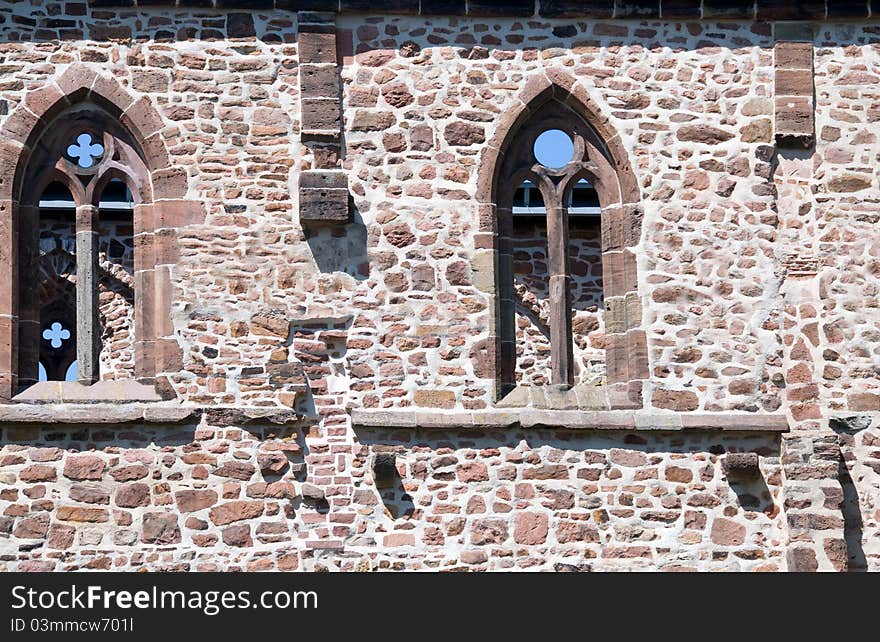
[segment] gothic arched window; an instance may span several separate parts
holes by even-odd
[[[550,386],[564,395],[543,396],[548,407],[627,408],[642,406],[642,384],[648,374],[647,353],[636,275],[636,254],[630,249],[640,242],[641,219],[638,190],[618,138],[581,90],[578,97],[562,87],[537,78],[525,88],[534,96],[503,125],[485,153],[478,185],[478,198],[485,208],[480,219],[482,232],[492,233],[491,249],[478,249],[475,271],[493,267],[495,287],[487,293],[493,297],[495,314],[487,347],[475,350],[475,374],[495,378],[496,400],[512,405],[536,403],[535,388]],[[602,125],[604,137],[590,124],[593,118]],[[492,261],[481,259],[478,252],[492,252]],[[526,387],[531,391],[507,397],[510,392]]]
[[[8,276],[0,282],[0,401],[40,402],[73,398],[88,401],[146,401],[176,395],[172,379],[183,369],[183,354],[171,315],[174,268],[179,258],[179,231],[205,222],[205,202],[187,198],[190,189],[187,169],[173,165],[166,143],[175,136],[149,96],[132,97],[112,75],[103,75],[89,65],[75,63],[38,86],[29,86],[22,101],[4,118],[0,130],[0,273]],[[38,386],[19,394],[40,379],[62,379],[99,384],[85,389],[56,385]],[[114,385],[112,379],[133,379],[144,385]]]
[[[149,173],[136,145],[121,125],[95,104],[83,103],[68,109],[38,140],[29,159],[22,191],[19,237],[20,277],[19,386],[23,389],[44,377],[48,380],[75,380],[88,385],[102,379],[134,379],[134,232],[133,207],[149,189]]]

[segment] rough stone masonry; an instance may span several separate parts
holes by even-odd
[[[30,1],[0,5],[0,570],[608,570],[880,571],[880,183],[880,4],[875,0],[798,2],[486,0]],[[529,154],[536,134],[559,128],[573,140],[574,156],[565,168],[545,168]],[[602,218],[578,218],[567,209],[571,184],[582,178],[595,187]],[[526,178],[540,187],[545,213],[518,214],[515,195]],[[115,181],[125,184],[131,207],[108,217],[102,193]],[[71,329],[61,348],[45,337],[56,318]],[[53,189],[70,199],[49,212],[45,196]],[[77,359],[81,382],[56,375]]]

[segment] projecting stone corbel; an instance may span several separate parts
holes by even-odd
[[[301,171],[299,178],[299,217],[302,224],[343,224],[351,221],[347,174],[341,169],[342,147],[341,79],[337,53],[335,13],[298,12],[298,45],[300,57],[301,129],[301,141],[311,154],[313,168]]]
[[[337,170],[311,170],[301,172],[299,186],[299,210],[301,223],[313,223],[340,224],[349,222],[350,218],[349,194],[347,176],[344,172]]]
[[[726,455],[722,461],[722,469],[725,475],[729,478],[741,478],[745,479],[756,478],[760,474],[758,453],[750,452],[746,453],[731,453]]]

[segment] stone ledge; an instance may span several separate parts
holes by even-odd
[[[354,426],[368,428],[448,429],[548,428],[578,430],[690,431],[757,432],[785,432],[789,430],[787,418],[783,415],[752,415],[735,413],[700,414],[617,411],[571,411],[567,410],[501,409],[478,411],[436,411],[401,409],[380,410],[352,409],[350,415]]]
[[[868,2],[829,2],[827,8],[824,2],[801,3],[776,0],[748,0],[737,2],[726,0],[678,0],[674,2],[657,0],[609,0],[589,2],[542,0],[536,4],[533,0],[432,0],[299,0],[203,0],[192,4],[217,10],[286,10],[304,12],[308,24],[317,27],[332,14],[377,14],[434,16],[515,17],[618,19],[657,19],[694,20],[720,18],[726,19],[788,21],[869,18]],[[143,0],[86,0],[92,6],[129,8],[143,5],[175,7],[176,0],[152,0],[148,3]],[[186,8],[187,2],[181,1],[180,8]]]
[[[189,420],[198,414],[198,408],[183,406],[179,404],[167,405],[134,402],[124,404],[99,402],[86,404],[79,403],[35,404],[21,403],[0,405],[0,424],[111,424],[141,422],[148,423],[179,423]]]
[[[74,381],[44,381],[36,383],[14,397],[12,401],[24,404],[52,404],[65,403],[88,404],[100,403],[107,404],[125,404],[143,402],[149,403],[162,401],[162,397],[158,394],[153,386],[145,385],[133,380],[119,380],[115,381],[100,381],[91,385],[84,385]]]
[[[242,426],[250,424],[293,424],[309,418],[290,409],[275,407],[239,407],[183,405],[179,403],[140,403],[136,402],[123,404],[98,402],[86,404],[79,403],[35,404],[17,403],[0,405],[0,425],[7,424],[83,425],[94,424],[162,424],[199,423],[203,417],[208,426]]]
[[[537,386],[526,386],[520,385],[512,390],[496,403],[496,409],[524,411],[528,409],[535,410],[570,411],[605,411],[611,409],[607,386],[597,385],[577,385],[572,387],[555,385]]]

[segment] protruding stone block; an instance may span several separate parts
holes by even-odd
[[[328,223],[333,224],[346,223],[350,220],[349,193],[347,187],[347,177],[343,172],[322,170],[323,171],[306,171],[301,174],[299,194],[300,202],[300,222],[305,223]]]
[[[726,455],[722,461],[722,469],[725,475],[736,478],[752,478],[756,477],[760,474],[759,465],[759,459],[757,453],[751,452],[749,453],[730,453]]]

